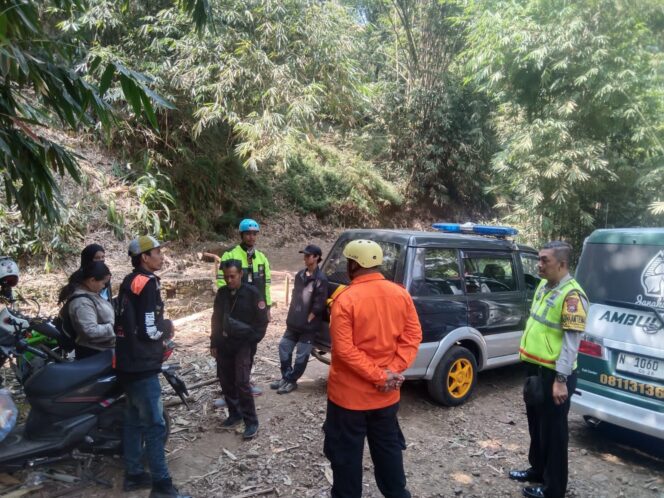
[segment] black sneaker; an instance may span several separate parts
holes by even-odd
[[[221,427],[225,429],[230,429],[236,426],[242,422],[242,417],[228,417],[222,422]]]
[[[270,388],[274,390],[281,388],[286,381],[282,378],[282,379],[277,380],[270,383]]]
[[[251,439],[257,435],[259,426],[256,422],[256,424],[253,424],[247,425],[243,433],[243,439],[247,440]]]
[[[285,382],[277,391],[278,394],[286,394],[291,392],[297,389],[297,384],[293,382]]]
[[[129,492],[141,489],[148,489],[152,486],[152,482],[151,475],[147,472],[143,472],[139,474],[125,474],[123,484],[123,491]]]
[[[185,495],[180,493],[173,485],[170,479],[164,480],[153,483],[151,492],[148,498],[193,498],[189,495]]]

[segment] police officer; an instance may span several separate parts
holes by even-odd
[[[250,383],[250,374],[257,343],[264,337],[267,326],[267,304],[255,287],[244,283],[241,260],[228,259],[222,262],[223,273],[226,285],[218,289],[214,304],[211,326],[211,356],[217,360],[217,372],[230,416],[221,424],[225,428],[232,428],[244,420],[245,426],[243,435],[244,439],[252,439],[258,433],[258,420]]]
[[[159,378],[164,354],[164,341],[173,335],[173,323],[164,319],[164,305],[160,295],[160,280],[154,273],[162,268],[164,259],[159,241],[150,236],[141,236],[131,241],[128,251],[134,269],[122,282],[118,296],[119,316],[116,331],[115,367],[119,379],[122,383],[127,397],[123,436],[125,471],[123,490],[128,491],[152,487],[150,498],[190,498],[180,494],[173,485],[166,462],[164,446],[166,431]],[[145,455],[151,473],[144,472],[143,463]]]
[[[239,225],[239,230],[241,239],[241,243],[230,250],[223,253],[221,257],[221,263],[217,275],[217,287],[220,288],[226,285],[223,272],[223,262],[227,260],[238,260],[242,262],[243,282],[255,286],[263,297],[268,307],[272,305],[271,294],[271,275],[269,262],[265,254],[255,248],[256,241],[260,230],[259,224],[254,219],[243,219]]]
[[[288,312],[286,323],[286,330],[279,344],[279,350],[282,378],[270,384],[271,389],[276,389],[278,394],[290,393],[297,388],[297,381],[305,371],[312,348],[314,339],[322,324],[328,293],[328,279],[318,266],[322,258],[322,252],[319,246],[310,244],[300,251],[304,256],[305,268],[299,271],[295,277],[291,303]],[[292,360],[293,352],[297,348],[294,365]]]
[[[347,259],[347,271],[351,281],[350,285],[338,294],[332,306],[330,323],[333,355],[328,380],[328,401],[324,432],[324,452],[331,464],[333,475],[332,498],[360,498],[362,494],[362,460],[365,437],[369,444],[377,486],[383,495],[392,498],[411,498],[406,486],[402,455],[406,444],[397,419],[400,396],[399,388],[404,379],[401,373],[409,367],[415,359],[422,336],[419,320],[412,299],[405,289],[385,279],[379,270],[384,257],[381,248],[376,242],[367,240],[356,240],[348,243],[342,253]]]
[[[531,308],[531,312],[520,344],[520,359],[526,363],[527,376],[524,393],[530,437],[529,469],[509,471],[509,477],[515,481],[541,483],[541,486],[530,486],[523,489],[523,496],[534,498],[560,498],[565,495],[568,478],[568,415],[571,397],[576,387],[576,362],[581,336],[585,328],[588,300],[583,290],[569,273],[571,246],[565,242],[554,241],[546,244],[539,252],[538,273],[543,279],[537,288]]]

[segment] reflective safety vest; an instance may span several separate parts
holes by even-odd
[[[541,281],[535,294],[526,328],[522,336],[519,351],[521,360],[540,365],[555,370],[556,363],[562,348],[564,332],[561,325],[562,312],[565,299],[570,292],[576,290],[585,300],[585,293],[578,283],[572,278],[559,286],[549,290],[545,289],[546,280]],[[576,361],[573,367],[576,368]]]
[[[250,267],[247,253],[240,244],[222,254],[220,265],[217,274],[217,287],[220,288],[226,285],[223,275],[223,270],[222,265],[224,261],[231,260],[238,260],[242,262],[243,276],[242,282],[255,286],[264,298],[267,305],[271,306],[272,302],[271,297],[271,273],[269,263],[267,257],[261,251],[255,250],[252,258]]]

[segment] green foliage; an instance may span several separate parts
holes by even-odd
[[[357,14],[368,22],[363,34],[365,64],[382,82],[380,98],[374,100],[375,127],[387,134],[390,154],[378,157],[380,161],[391,165],[391,177],[407,184],[406,195],[410,201],[449,207],[462,206],[476,213],[488,210],[492,202],[482,191],[489,182],[489,160],[496,147],[488,118],[491,108],[487,96],[476,88],[465,86],[455,59],[463,43],[463,25],[457,20],[462,10],[455,1],[421,0],[359,0],[352,2]]]
[[[422,204],[481,217],[499,217],[522,228],[531,241],[562,236],[577,244],[593,227],[655,224],[663,212],[664,104],[664,10],[656,0],[516,0],[348,0],[313,2],[306,0],[153,0],[146,2],[99,0],[8,0],[0,15],[0,70],[5,84],[0,89],[0,162],[9,214],[22,212],[26,221],[55,220],[61,206],[56,175],[80,177],[74,155],[41,129],[50,123],[76,130],[114,130],[102,136],[124,164],[140,165],[128,176],[116,167],[123,194],[107,198],[106,222],[120,239],[141,230],[159,235],[177,229],[181,236],[219,235],[245,215],[266,215],[284,205],[342,224],[373,224],[396,208]],[[12,238],[29,251],[26,236]]]
[[[351,153],[345,152],[334,146],[321,143],[316,143],[300,147],[296,154],[289,159],[289,167],[277,181],[276,190],[284,192],[288,201],[302,213],[311,212],[326,220],[350,224],[371,224],[377,221],[381,213],[400,206],[403,200],[396,188],[379,174],[371,163],[360,159]]]
[[[484,194],[483,189],[491,183],[488,165],[495,143],[488,118],[491,108],[490,103],[484,94],[476,91],[470,86],[463,87],[455,77],[442,76],[439,84],[432,87],[415,89],[406,102],[401,95],[394,95],[395,103],[387,106],[391,111],[387,120],[391,138],[391,158],[397,166],[400,176],[409,178],[410,197],[417,200],[424,200],[436,206],[462,205],[476,213],[489,210],[491,206],[490,198]]]
[[[110,227],[112,231],[114,236],[119,240],[124,240],[126,235],[126,223],[124,214],[118,210],[116,204],[114,200],[109,200],[107,208],[107,222]]]
[[[135,196],[138,201],[139,206],[137,211],[135,211],[135,225],[133,229],[133,233],[142,233],[146,232],[162,239],[170,227],[171,215],[170,208],[175,205],[175,201],[172,195],[166,188],[171,185],[168,177],[160,173],[153,173],[148,171],[136,179],[131,186],[131,191]]]
[[[153,126],[157,126],[152,100],[163,106],[170,106],[147,88],[150,81],[144,76],[128,69],[116,60],[105,60],[100,57],[92,57],[74,69],[74,62],[79,56],[77,39],[73,36],[66,38],[52,36],[48,29],[46,7],[53,7],[48,11],[69,15],[84,8],[82,2],[75,0],[60,0],[43,4],[28,0],[4,0],[0,12],[0,73],[3,83],[0,87],[0,173],[8,206],[17,206],[25,222],[31,227],[42,219],[49,223],[58,220],[62,206],[58,185],[53,174],[69,175],[76,180],[80,180],[76,160],[73,154],[43,133],[41,128],[54,117],[61,126],[76,129],[100,122],[105,129],[112,127],[114,116],[110,105],[103,97],[114,80],[119,80],[123,94],[138,116],[144,111]],[[101,74],[98,87],[86,76]]]
[[[353,38],[356,27],[344,8],[333,2],[303,2],[299,0],[250,2],[243,0],[217,0],[210,3],[211,25],[218,27],[200,36],[187,32],[184,17],[175,9],[167,9],[142,19],[141,42],[151,57],[150,69],[174,91],[191,98],[194,106],[193,138],[197,138],[206,129],[220,125],[229,131],[228,142],[247,168],[254,170],[261,164],[269,165],[288,157],[294,136],[300,138],[323,125],[337,124],[348,129],[362,116],[367,89],[363,83],[363,73],[357,62]]]
[[[646,177],[662,160],[664,94],[661,73],[661,42],[648,27],[649,17],[661,12],[661,7],[648,1],[587,0],[582,2],[569,2],[562,0],[533,0],[526,2],[496,2],[488,9],[485,3],[472,3],[468,11],[467,48],[465,52],[467,78],[491,94],[497,104],[493,119],[500,146],[492,161],[496,177],[489,190],[496,195],[509,220],[536,226],[541,239],[565,237],[579,244],[587,233],[596,226],[629,225],[652,222],[637,212],[645,213],[655,183],[638,182],[638,177]]]
[[[106,220],[116,237],[120,240],[140,234],[148,233],[158,238],[163,238],[169,235],[173,227],[172,209],[175,205],[175,200],[171,192],[171,179],[160,172],[154,172],[147,168],[141,173],[137,174],[132,172],[123,179],[122,183],[127,187],[126,194],[131,208],[125,212],[119,210],[114,198],[107,201]]]
[[[50,269],[50,262],[65,254],[71,253],[74,249],[73,242],[82,239],[85,224],[82,213],[76,209],[65,209],[60,212],[60,222],[52,225],[41,224],[34,227],[27,225],[18,211],[14,210],[8,210],[5,205],[0,204],[0,254],[17,258],[29,255],[40,255],[46,270]]]

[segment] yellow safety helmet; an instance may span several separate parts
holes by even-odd
[[[364,268],[371,268],[381,265],[383,261],[383,251],[379,244],[373,241],[360,239],[349,242],[344,248],[343,255],[348,259],[355,261]]]

